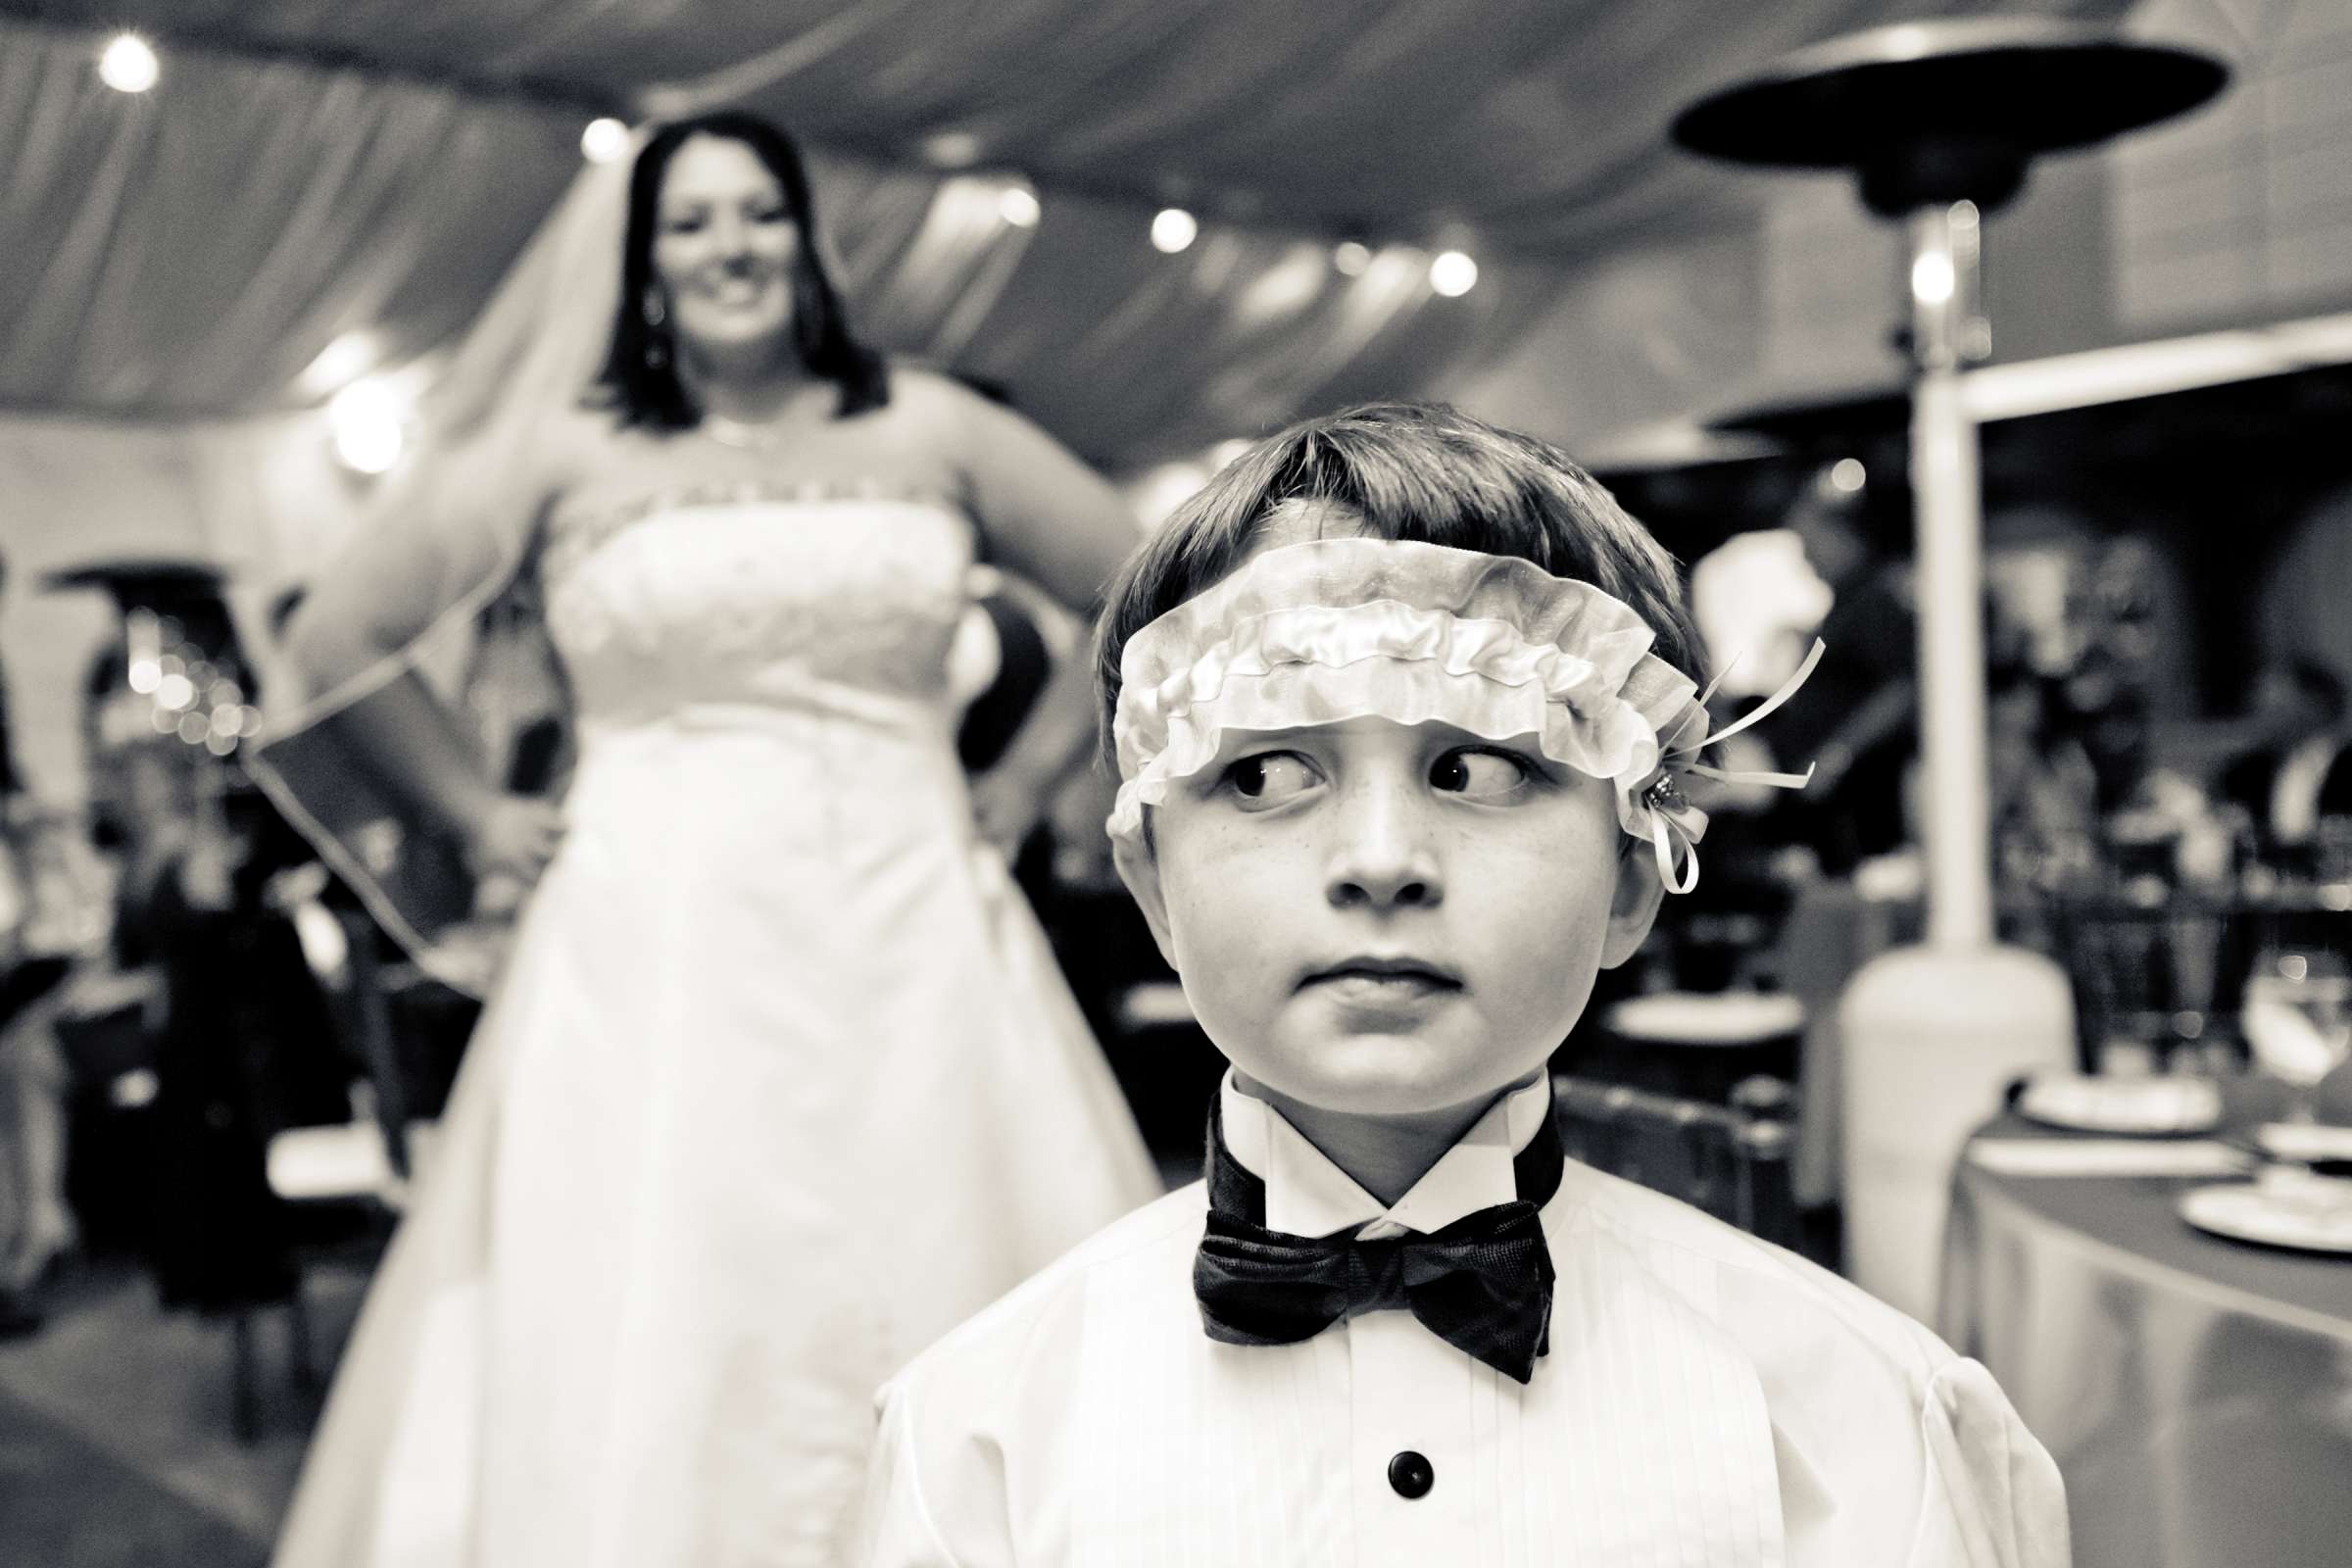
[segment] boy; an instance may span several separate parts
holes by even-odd
[[[1660,1196],[1561,1159],[1545,1061],[1580,1014],[1595,973],[1636,951],[1666,890],[1691,886],[1703,818],[1673,784],[1704,743],[1696,647],[1668,556],[1564,455],[1445,410],[1381,405],[1296,426],[1226,468],[1121,574],[1100,631],[1100,670],[1123,783],[1110,825],[1121,871],[1230,1070],[1212,1109],[1207,1179],[1120,1220],[927,1351],[885,1390],[866,1522],[872,1567],[1160,1564],[2063,1564],[2068,1543],[2058,1475],[1983,1369],[1839,1279]]]

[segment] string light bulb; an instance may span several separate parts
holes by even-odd
[[[1180,253],[1193,244],[1198,235],[1199,225],[1194,216],[1182,208],[1170,207],[1160,211],[1153,219],[1151,228],[1151,242],[1160,252],[1171,255]]]
[[[613,117],[597,117],[583,128],[580,141],[583,156],[592,163],[609,164],[620,158],[627,150],[629,131],[625,123]]]
[[[1956,270],[1952,257],[1947,253],[1939,251],[1927,251],[1917,257],[1912,267],[1911,282],[1914,298],[1922,303],[1934,305],[1946,303],[1952,299],[1956,286]]]
[[[1360,241],[1347,240],[1335,245],[1332,252],[1332,266],[1344,275],[1351,277],[1361,276],[1369,268],[1373,259],[1371,248]]]
[[[406,444],[404,409],[394,392],[374,378],[364,378],[346,387],[330,402],[327,413],[336,456],[346,466],[366,475],[381,475],[397,466]]]
[[[128,94],[143,93],[155,86],[160,78],[160,62],[152,47],[135,33],[122,32],[112,38],[101,55],[98,70],[101,80],[111,88]]]
[[[1478,281],[1479,270],[1473,258],[1458,250],[1446,250],[1432,259],[1429,270],[1429,283],[1435,293],[1447,298],[1459,297],[1470,291]]]
[[[968,130],[953,129],[935,133],[922,141],[921,150],[923,158],[935,168],[954,171],[969,168],[978,162],[983,151],[983,143],[978,135]]]
[[[999,199],[999,214],[1005,222],[1019,228],[1033,228],[1041,221],[1042,208],[1037,195],[1026,184],[1011,184],[1004,189]]]

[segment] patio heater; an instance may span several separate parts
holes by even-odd
[[[2054,21],[1995,18],[1900,24],[1854,33],[1800,50],[1687,108],[1673,122],[1674,139],[1694,152],[1762,167],[1853,171],[1865,205],[1907,236],[1912,481],[1915,503],[1927,943],[1882,956],[1856,976],[1842,1003],[1844,1177],[1849,1272],[1867,1288],[1919,1317],[1931,1317],[1949,1168],[1970,1127],[1996,1107],[2000,1086],[2021,1071],[2063,1066],[2075,1056],[2071,1000],[2063,974],[2044,957],[1995,946],[1986,761],[1979,432],[1963,399],[1962,368],[1989,354],[1989,327],[1978,310],[1983,217],[2016,195],[2035,155],[2088,147],[2205,103],[2227,82],[2227,67],[2203,53],[2127,39],[2097,26]]]

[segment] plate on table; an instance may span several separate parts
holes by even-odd
[[[2197,1188],[2181,1196],[2177,1210],[2193,1227],[2228,1238],[2281,1248],[2352,1255],[2352,1180],[2313,1175],[2298,1169],[2272,1169],[2258,1181]]]
[[[2212,1130],[2222,1121],[2222,1100],[2218,1086],[2210,1079],[2181,1076],[2128,1078],[2040,1073],[2030,1080],[2016,1101],[2016,1110],[2030,1120],[2070,1130],[2157,1136],[2194,1134]]]
[[[2263,1152],[2275,1159],[2303,1163],[2352,1161],[2352,1126],[2308,1122],[2272,1122],[2255,1129],[2253,1137]]]
[[[1749,1046],[1794,1034],[1803,1027],[1805,1015],[1801,1002],[1787,994],[1738,991],[1717,994],[1665,992],[1626,999],[1609,1008],[1603,1020],[1607,1028],[1624,1039],[1693,1045]]]

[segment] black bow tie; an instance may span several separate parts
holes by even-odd
[[[1367,1243],[1346,1234],[1307,1239],[1264,1228],[1265,1183],[1234,1161],[1223,1141],[1219,1105],[1211,1101],[1207,1182],[1210,1206],[1193,1276],[1206,1334],[1221,1343],[1255,1346],[1298,1343],[1344,1317],[1384,1308],[1405,1308],[1433,1332],[1469,1354],[1525,1384],[1547,1347],[1553,1270],[1539,1214],[1560,1183],[1564,1155],[1550,1115],[1512,1163],[1519,1199],[1475,1211],[1434,1233]]]

